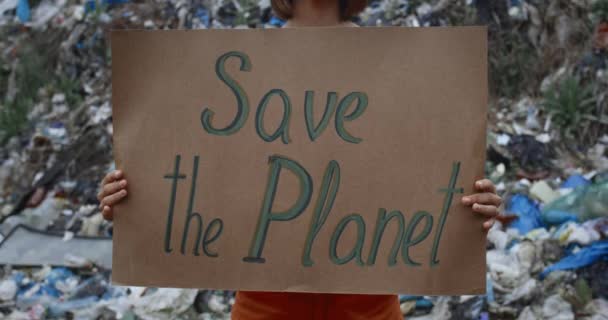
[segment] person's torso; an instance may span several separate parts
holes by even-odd
[[[231,314],[233,320],[276,320],[280,319],[299,320],[332,320],[336,319],[343,320],[373,320],[377,319],[388,320],[403,320],[397,295],[370,295],[336,294],[293,293],[273,292],[257,292],[239,291]]]

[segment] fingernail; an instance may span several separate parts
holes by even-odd
[[[119,178],[121,176],[122,172],[120,171],[116,171],[115,173],[115,177]]]
[[[477,181],[476,184],[477,187],[481,187],[482,185],[481,181]]]
[[[476,203],[475,204],[474,203],[472,207],[474,210],[479,209],[479,205]]]
[[[120,184],[121,187],[125,187],[127,183],[127,181],[126,180],[122,180],[121,179]]]
[[[471,202],[469,201],[472,200],[468,197],[463,197],[462,199],[463,203],[467,204]]]
[[[124,195],[128,194],[127,193],[127,191],[123,189],[122,191],[121,189],[121,194]]]

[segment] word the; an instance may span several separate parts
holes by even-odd
[[[199,257],[199,246],[202,247],[203,253],[209,257],[218,257],[218,254],[211,252],[208,246],[219,238],[223,230],[223,220],[216,218],[211,220],[203,231],[203,218],[199,213],[193,212],[194,199],[196,192],[199,160],[199,156],[194,157],[191,181],[191,185],[185,224],[183,228],[183,232],[180,251],[184,255],[191,221],[195,218],[197,229],[197,233],[196,240],[193,247],[193,254]],[[176,155],[173,173],[165,175],[164,178],[172,180],[170,198],[166,226],[164,246],[164,251],[168,253],[172,252],[171,241],[171,235],[172,231],[175,202],[179,180],[186,179],[186,175],[180,173],[180,167],[181,155]]]

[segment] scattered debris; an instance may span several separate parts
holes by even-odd
[[[0,319],[72,318],[77,319],[228,319],[235,294],[228,291],[126,287],[110,286],[112,224],[103,220],[96,201],[99,183],[106,172],[113,169],[111,142],[112,132],[109,29],[133,29],[277,28],[285,23],[272,14],[269,0],[140,1],[0,0],[0,217],[0,286]],[[608,319],[608,156],[608,0],[511,1],[465,0],[373,0],[355,22],[365,26],[403,26],[412,27],[487,24],[489,32],[489,56],[491,100],[488,125],[487,174],[505,200],[505,212],[488,234],[486,296],[441,297],[400,296],[402,313],[413,319]]]
[[[92,265],[96,265],[105,269],[111,269],[112,247],[112,242],[110,237],[94,237],[72,236],[66,241],[63,234],[55,234],[30,227],[22,225],[18,225],[9,232],[0,244],[0,265],[27,266],[38,266],[42,265],[63,266],[74,266],[79,267]]]

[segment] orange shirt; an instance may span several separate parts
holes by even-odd
[[[296,293],[272,292],[255,292],[239,291],[236,296],[236,300],[232,310],[232,320],[323,320],[327,319],[352,320],[372,320],[376,319],[389,320],[403,320],[397,295],[370,295],[336,294]]]

